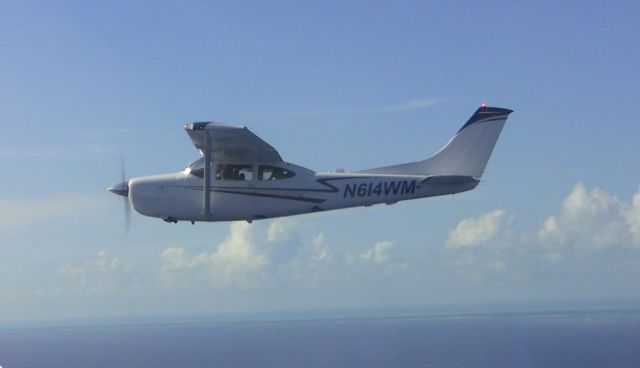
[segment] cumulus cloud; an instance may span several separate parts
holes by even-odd
[[[471,248],[476,247],[493,239],[497,236],[504,233],[509,221],[505,210],[495,210],[476,218],[468,218],[463,220],[450,232],[447,240],[445,246],[450,249]]]
[[[495,210],[475,218],[464,219],[451,231],[445,245],[449,252],[448,266],[458,274],[467,279],[480,280],[498,275],[516,278],[526,277],[526,273],[562,274],[570,268],[576,269],[587,264],[595,265],[602,250],[611,249],[631,251],[624,253],[607,253],[611,258],[624,254],[630,257],[620,264],[633,263],[637,256],[636,250],[640,250],[640,187],[631,202],[626,202],[598,188],[589,190],[581,183],[577,183],[562,203],[558,211],[545,218],[540,227],[518,230],[512,224],[512,216],[503,210]]]
[[[75,287],[84,288],[88,288],[95,292],[103,292],[112,291],[121,286],[126,284],[125,279],[128,279],[129,274],[129,270],[117,256],[108,256],[106,251],[100,250],[93,259],[82,262],[78,264],[67,264],[59,268],[58,271],[61,275],[70,276],[75,283]]]
[[[303,243],[301,236],[297,230],[300,225],[295,219],[278,219],[269,222],[266,229],[258,224],[251,225],[245,222],[234,222],[230,224],[228,237],[211,251],[205,251],[195,255],[190,254],[184,247],[171,247],[164,250],[160,255],[162,266],[162,279],[169,285],[185,285],[220,288],[252,289],[262,285],[271,280],[282,268],[287,267],[298,257]],[[314,260],[318,262],[328,254],[322,254],[324,244],[317,243],[314,239],[313,246],[320,254],[313,254],[320,257]],[[306,250],[305,255],[310,253]]]
[[[537,231],[522,231],[519,237],[511,238],[510,236],[515,230],[511,228],[510,216],[503,210],[496,210],[475,218],[469,218],[461,221],[456,228],[450,231],[446,244],[448,249],[470,249],[485,243],[508,243],[522,247],[535,247],[549,249],[569,248],[581,250],[593,250],[611,247],[626,248],[640,248],[640,188],[629,204],[598,188],[589,190],[581,183],[577,183],[563,202],[558,212],[547,217]],[[556,252],[550,259],[558,260],[560,258]]]
[[[211,255],[210,259],[223,266],[223,274],[227,278],[239,272],[243,273],[249,270],[254,270],[259,269],[269,264],[268,258],[257,246],[252,231],[251,225],[244,222],[235,222],[230,225],[230,235],[225,241],[221,243],[216,252]]]
[[[598,262],[597,250],[607,246],[621,249],[640,249],[640,189],[631,202],[621,200],[599,189],[589,189],[578,183],[560,205],[557,211],[541,218],[541,224],[522,228],[515,227],[513,214],[501,209],[459,221],[449,232],[442,249],[424,249],[422,254],[411,248],[398,249],[394,240],[383,240],[357,251],[347,243],[333,249],[327,242],[327,233],[305,231],[311,228],[297,219],[280,219],[252,224],[240,222],[230,224],[227,239],[198,254],[181,245],[167,248],[159,256],[162,268],[161,279],[169,286],[207,288],[231,290],[253,290],[277,285],[295,288],[324,287],[338,283],[356,288],[363,283],[399,280],[409,274],[417,280],[427,277],[439,278],[443,275],[453,275],[464,282],[490,280],[508,283],[523,280],[559,277],[572,272],[576,274]],[[433,267],[423,268],[425,251]],[[405,254],[403,258],[397,257],[400,250]]]
[[[229,236],[220,244],[214,252],[202,252],[194,256],[189,255],[183,247],[171,247],[163,251],[160,255],[162,261],[165,280],[174,283],[188,283],[191,278],[204,277],[208,284],[219,287],[226,287],[232,285],[244,287],[250,287],[254,286],[262,271],[270,262],[268,256],[256,244],[252,231],[251,225],[244,222],[232,222],[230,226]]]
[[[544,244],[550,246],[566,246],[581,249],[599,249],[609,247],[635,247],[640,246],[640,190],[633,198],[631,204],[620,201],[617,197],[596,188],[589,191],[582,183],[578,183],[567,198],[565,199],[559,212],[547,218],[538,232],[539,240]]]
[[[633,238],[633,242],[637,245],[640,244],[640,186],[638,192],[633,196],[632,203],[630,208],[624,212],[624,217],[626,222],[628,226],[628,229]]]
[[[279,218],[271,222],[267,229],[267,240],[266,244],[268,253],[271,260],[276,264],[281,264],[286,263],[293,259],[297,254],[302,243],[299,232],[296,230],[300,225],[295,219],[283,218]]]
[[[390,252],[396,246],[394,241],[385,240],[378,242],[371,248],[360,254],[360,258],[366,262],[381,263],[385,263],[390,261],[391,257]]]
[[[322,232],[317,234],[314,238],[312,242],[313,246],[313,251],[310,259],[312,263],[318,263],[327,261],[331,259],[331,255],[325,240],[325,236]]]
[[[291,220],[284,218],[279,218],[271,222],[267,230],[267,241],[272,242],[277,242],[283,240],[289,239],[292,235],[296,224],[295,220]]]
[[[84,274],[91,270],[97,270],[102,272],[106,272],[115,270],[119,267],[120,261],[119,263],[118,257],[114,257],[108,258],[104,250],[100,250],[97,254],[95,259],[85,262],[80,265],[72,265],[68,264],[60,268],[59,271],[63,273],[72,274]]]

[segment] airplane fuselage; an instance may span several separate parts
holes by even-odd
[[[502,129],[511,110],[482,105],[443,148],[430,157],[420,160],[348,173],[342,172],[317,173],[304,167],[285,162],[273,147],[244,127],[211,122],[186,123],[185,130],[202,156],[183,171],[176,173],[130,179],[107,189],[111,192],[126,197],[137,211],[144,215],[161,218],[168,222],[187,221],[212,221],[255,220],[384,203],[391,204],[404,200],[458,193],[470,190],[477,186]]]
[[[260,180],[260,176],[252,175],[252,180],[221,180],[217,178],[211,179],[210,198],[210,209],[208,214],[203,213],[203,179],[191,173],[189,169],[173,174],[136,178],[129,180],[129,197],[136,211],[148,216],[159,217],[169,221],[212,221],[253,220],[362,206],[368,206],[381,203],[392,204],[399,201],[461,192],[473,189],[479,181],[469,180],[451,184],[429,183],[429,176],[403,175],[377,175],[357,173],[316,173],[308,169],[288,163],[275,163],[267,166],[282,168],[296,175],[292,177],[275,180]],[[252,173],[259,172],[261,164],[247,165],[240,163],[239,165],[252,166]]]

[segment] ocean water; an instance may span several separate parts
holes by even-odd
[[[135,324],[103,326],[31,327],[0,328],[0,366],[5,368],[24,367],[326,367],[640,367],[640,311],[624,312],[602,312],[472,315],[433,317],[309,320],[293,321],[215,322]]]

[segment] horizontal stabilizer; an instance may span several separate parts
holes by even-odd
[[[470,176],[448,175],[444,176],[430,176],[423,180],[422,184],[435,185],[447,185],[470,184],[478,184],[479,180]]]

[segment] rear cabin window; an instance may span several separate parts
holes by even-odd
[[[269,166],[261,165],[259,168],[259,180],[279,180],[293,177],[295,174],[293,171],[273,166]]]
[[[223,181],[251,181],[253,178],[253,166],[244,164],[218,164],[216,171],[216,180]]]

